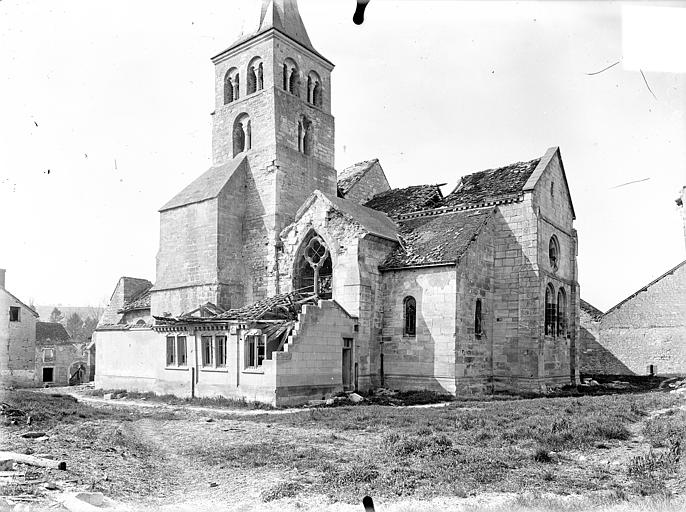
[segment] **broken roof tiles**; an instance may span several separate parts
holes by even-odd
[[[478,172],[462,177],[455,190],[443,199],[444,206],[479,205],[510,199],[515,199],[521,195],[525,185],[540,161],[540,157],[526,162],[518,162],[502,167]]]
[[[453,264],[462,256],[493,212],[492,208],[445,213],[440,215],[421,217],[401,221],[400,236],[402,240],[401,245],[392,252],[379,267],[384,270],[417,266],[422,266],[446,264]]]
[[[220,312],[216,314],[200,317],[189,314],[176,317],[154,317],[159,325],[165,325],[199,323],[213,323],[231,321],[236,321],[249,323],[258,321],[275,320],[291,321],[296,319],[304,304],[317,304],[318,298],[314,293],[304,293],[292,292],[268,297],[243,307]],[[206,313],[209,313],[211,308],[207,308]]]
[[[374,196],[371,200],[364,204],[365,207],[380,211],[385,213],[391,217],[396,217],[400,215],[434,208],[442,206],[443,197],[440,190],[439,185],[419,185],[398,189],[393,189]]]
[[[364,175],[367,172],[378,162],[378,159],[373,159],[371,160],[359,162],[338,172],[337,184],[338,188],[338,193],[340,197],[344,197],[350,190]]]
[[[151,307],[151,293],[152,283],[148,283],[145,289],[144,289],[132,299],[126,303],[124,305],[117,313],[125,313],[130,311],[149,310]]]

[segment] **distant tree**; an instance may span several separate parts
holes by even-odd
[[[94,331],[97,326],[98,322],[98,318],[96,317],[88,316],[83,323],[82,334],[84,340],[91,338]]]
[[[68,317],[66,322],[65,327],[71,338],[76,339],[83,339],[83,331],[84,323],[78,313],[74,312]]]
[[[55,323],[60,323],[64,320],[64,316],[62,312],[56,307],[54,307],[50,315],[50,317],[49,321]]]

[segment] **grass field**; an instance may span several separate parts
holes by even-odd
[[[108,406],[92,407],[65,397],[22,391],[8,391],[0,399],[32,416],[32,425],[4,425],[3,448],[20,451],[46,451],[67,460],[71,486],[100,490],[116,500],[142,502],[150,507],[192,499],[213,503],[237,503],[300,507],[314,499],[322,503],[358,503],[365,494],[390,504],[410,500],[476,499],[481,496],[512,493],[507,510],[530,509],[555,500],[557,509],[574,510],[582,502],[588,509],[650,504],[646,510],[666,510],[683,485],[686,472],[681,450],[686,440],[686,415],[676,396],[661,392],[578,397],[456,402],[441,407],[411,408],[374,405],[303,410],[289,414],[232,415],[226,410],[209,415],[189,411]],[[28,430],[42,430],[50,437],[40,445],[18,436]],[[45,479],[64,480],[64,475],[51,470],[31,469]],[[16,487],[0,489],[0,494],[25,493],[27,489]]]

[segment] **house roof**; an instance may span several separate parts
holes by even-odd
[[[580,309],[590,315],[594,319],[600,319],[604,314],[604,313],[589,303],[580,298]]]
[[[518,162],[494,169],[486,170],[467,175],[462,177],[454,191],[444,198],[444,206],[473,205],[478,205],[505,199],[516,198],[521,194],[527,182],[541,159],[537,158],[526,162]]]
[[[337,181],[339,196],[344,197],[350,190],[379,160],[377,159],[373,159],[371,160],[363,161],[352,165],[338,172]]]
[[[3,291],[15,301],[30,312],[37,318],[39,317],[39,314],[31,307],[27,305],[20,300],[5,288],[4,287],[0,287],[0,291],[1,289]]]
[[[401,221],[400,230],[401,245],[392,252],[380,266],[381,269],[388,269],[456,263],[476,238],[484,225],[494,212],[492,208],[450,212],[438,215],[423,216]]]
[[[418,185],[399,189],[393,189],[376,195],[371,200],[364,204],[365,207],[383,212],[392,217],[412,212],[430,209],[436,207],[442,206],[443,197],[441,193],[439,185]]]
[[[70,340],[70,336],[63,325],[59,323],[38,321],[36,324],[36,342],[62,342]]]
[[[686,259],[663,274],[649,283],[626,298],[608,310],[605,314],[606,316],[615,310],[618,309],[624,304],[638,295],[639,293],[647,291],[647,289],[660,281],[666,277],[672,275],[673,273],[686,265]]]
[[[143,310],[149,310],[151,306],[151,293],[152,283],[147,282],[144,289],[140,291],[137,295],[127,302],[124,305],[117,313],[124,313],[132,311]]]
[[[241,154],[222,165],[212,167],[186,187],[163,206],[159,211],[161,212],[190,204],[196,203],[210,199],[216,198],[220,193],[233,174],[240,169],[246,160],[246,156]]]

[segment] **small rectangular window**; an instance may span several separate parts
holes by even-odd
[[[176,363],[176,340],[174,336],[169,336],[166,338],[167,348],[167,366],[174,366]]]
[[[43,362],[55,361],[54,360],[55,356],[53,348],[44,348],[43,351],[42,358],[43,356]]]
[[[216,336],[215,341],[216,367],[225,367],[226,365],[227,344],[227,340],[226,336]]]
[[[262,362],[265,356],[265,340],[266,336],[260,335],[249,335],[245,337],[245,353],[246,357],[245,366],[255,368],[262,366]]]
[[[213,365],[212,340],[212,336],[201,336],[201,343],[202,365],[204,367],[209,367]]]
[[[186,336],[177,336],[177,354],[178,366],[187,366],[187,351]]]
[[[9,320],[12,322],[19,322],[20,320],[20,307],[11,306],[9,309],[9,316],[10,316]]]
[[[483,332],[482,327],[482,303],[481,299],[477,299],[475,306],[475,312],[474,329],[475,335],[477,338],[482,336]]]

